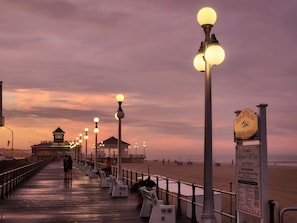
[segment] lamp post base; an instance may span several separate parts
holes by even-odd
[[[90,166],[86,166],[88,167],[85,167],[85,174],[86,176],[90,176],[92,174],[93,170]]]
[[[90,177],[88,178],[97,178],[98,177],[96,173],[98,171],[94,170],[91,169],[89,172],[88,176]]]
[[[115,185],[114,185],[112,193],[112,197],[128,197],[128,185],[124,185],[122,181],[118,180],[117,180]]]
[[[202,214],[201,219],[201,223],[217,223],[216,219],[214,215],[205,215],[203,216]]]
[[[88,176],[90,171],[89,166],[85,164],[84,169],[85,175]]]

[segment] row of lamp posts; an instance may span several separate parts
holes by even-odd
[[[124,112],[121,105],[124,99],[124,95],[123,94],[119,94],[115,96],[118,103],[118,109],[115,115],[115,117],[118,121],[118,152],[117,173],[117,184],[121,185],[123,184],[122,173],[122,164],[121,160],[122,156],[121,143],[121,121],[124,117]],[[95,153],[94,168],[91,174],[90,172],[89,175],[90,177],[95,175],[98,170],[98,159],[97,161],[98,153],[98,139],[99,127],[98,129],[99,118],[95,117],[93,120],[95,124],[94,132],[95,136]],[[87,159],[88,153],[87,148],[88,132],[88,128],[85,128],[85,137],[84,135],[85,143],[85,168],[87,168]],[[80,134],[79,143],[78,147],[81,148],[81,140],[82,134]],[[78,162],[79,160],[80,153],[79,150],[81,149],[78,149]]]
[[[85,133],[84,137],[85,141],[85,153],[84,166],[85,167],[81,166],[85,171],[87,176],[88,175],[91,177],[95,177],[98,169],[97,158],[97,138],[99,131],[98,125],[99,119],[98,117],[95,117],[93,120],[95,124],[94,132],[95,136],[95,157],[94,166],[92,172],[88,167],[88,159],[87,161],[88,153],[88,144],[89,134],[88,136],[89,129],[87,128],[84,129]],[[79,137],[76,138],[77,151],[76,156],[78,164],[82,159],[81,144],[82,146],[82,134],[79,134]]]
[[[135,157],[137,160],[138,155],[137,151],[139,146],[137,142],[134,144],[135,153]],[[143,145],[143,157],[145,158],[146,157],[145,152],[146,147],[146,143],[144,140]]]
[[[216,21],[217,17],[215,10],[209,7],[205,7],[200,9],[197,15],[197,20],[204,32],[206,38],[201,43],[198,53],[194,59],[194,67],[199,71],[205,73],[205,104],[204,147],[204,194],[203,207],[201,219],[201,222],[206,223],[215,223],[216,219],[214,213],[214,198],[213,187],[212,164],[212,117],[211,82],[211,67],[214,65],[218,65],[222,63],[225,57],[225,53],[223,49],[219,44],[214,34],[211,34],[211,30]],[[121,106],[124,99],[124,97],[121,93],[115,96],[119,106],[115,117],[118,119],[118,162],[117,181],[122,184],[121,151],[121,121],[124,117],[124,113]],[[97,125],[99,121],[99,118],[94,118],[95,126],[94,132],[96,136],[95,147],[95,161],[94,170],[97,170],[97,134],[99,130]]]
[[[88,159],[87,161],[88,153],[88,137],[89,139],[88,133],[89,129],[87,128],[84,129],[85,133],[84,137],[85,141],[85,155],[84,166],[81,166],[81,168],[85,171],[86,175],[88,175],[91,177],[96,177],[96,173],[98,169],[97,158],[97,136],[99,132],[98,124],[99,120],[98,116],[97,118],[96,116],[93,120],[95,124],[94,132],[95,134],[95,158],[93,170],[90,169],[88,165]],[[82,134],[79,134],[79,142],[77,137],[77,141],[80,143],[77,143],[77,150],[78,150],[77,154],[78,160],[76,161],[80,162],[82,159],[79,158],[81,155],[82,154],[80,150],[81,150],[81,142]]]
[[[214,34],[211,34],[211,30],[216,21],[217,17],[215,10],[209,7],[205,7],[200,9],[197,15],[197,20],[204,32],[206,38],[201,43],[198,53],[194,59],[194,67],[201,72],[205,72],[205,109],[204,142],[204,194],[203,209],[201,218],[201,222],[208,223],[213,223],[217,221],[214,215],[214,202],[212,168],[212,123],[211,76],[211,67],[214,65],[218,65],[222,63],[225,57],[225,53],[223,49],[219,44]],[[121,156],[122,153],[121,148],[121,121],[124,117],[124,113],[121,105],[124,99],[124,95],[119,94],[115,97],[119,106],[115,117],[118,119],[118,165],[117,178],[118,182],[122,183]],[[97,156],[98,143],[97,138],[99,131],[98,125],[99,118],[95,116],[94,120],[95,126],[94,130],[95,136],[95,153],[94,172],[98,171]],[[86,142],[85,155],[85,165],[87,165],[87,150],[88,128],[85,128],[85,135],[84,137]],[[79,136],[79,142],[77,156],[79,162],[81,154],[80,150],[82,141],[82,133]],[[134,147],[137,150],[138,145]],[[6,127],[8,129],[13,133],[13,131]]]

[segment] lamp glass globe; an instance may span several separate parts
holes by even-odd
[[[204,7],[199,10],[197,14],[197,20],[198,22],[201,26],[206,25],[214,25],[217,19],[217,15],[214,9],[213,9],[209,7]]]
[[[201,71],[199,72],[204,72],[205,70],[205,61],[203,57],[204,57],[204,54],[203,53],[199,53],[194,57],[193,64],[196,70]]]
[[[122,94],[117,94],[116,97],[117,102],[123,102],[124,100],[124,95]]]
[[[218,44],[212,44],[208,46],[205,52],[205,58],[208,63],[212,65],[218,65],[220,64],[224,61],[225,57],[225,52],[223,48]]]

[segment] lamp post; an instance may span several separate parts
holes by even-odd
[[[135,151],[135,159],[137,159],[137,155],[138,143],[135,143],[134,147]]]
[[[6,126],[4,126],[2,127],[8,129],[11,133],[11,155],[13,159],[14,156],[14,133],[12,129]],[[9,142],[8,145],[9,147]]]
[[[82,160],[82,150],[81,152],[82,148],[82,135],[80,132],[79,137],[79,162],[83,161]]]
[[[79,162],[79,139],[80,138],[76,137],[76,142],[75,140],[76,147],[75,151],[76,149],[76,160],[78,164]]]
[[[2,100],[2,83],[4,82],[0,81],[0,126],[3,126],[4,128],[5,124],[5,117],[2,116],[2,103],[3,105]]]
[[[95,134],[95,156],[94,167],[94,171],[95,173],[98,169],[97,156],[98,144],[97,139],[98,141],[97,135],[98,137],[99,130],[98,126],[99,118],[97,117],[96,116],[93,120],[95,124],[94,132]]]
[[[85,130],[85,137],[84,135],[85,143],[85,165],[87,168],[87,148],[88,134],[88,128],[83,129]]]
[[[99,154],[99,158],[100,158],[102,154],[106,154],[104,152],[104,150],[105,145],[102,140],[99,144],[99,149],[100,147],[99,152],[100,150]]]
[[[146,142],[144,140],[143,145],[143,152],[144,160],[146,157],[145,152],[146,146]]]
[[[216,219],[214,213],[214,199],[213,186],[212,163],[212,114],[211,91],[211,67],[214,65],[218,65],[223,62],[225,55],[223,48],[219,45],[217,40],[214,34],[211,34],[211,30],[213,26],[216,21],[217,16],[215,10],[209,7],[205,7],[200,9],[197,15],[198,22],[201,26],[204,31],[205,35],[205,40],[201,44],[200,48],[197,54],[194,59],[194,66],[197,70],[201,72],[205,72],[205,118],[204,141],[204,195],[203,208],[201,218],[201,223],[215,223]]]
[[[123,94],[119,94],[115,96],[119,106],[117,112],[115,116],[118,121],[118,153],[117,172],[117,183],[114,187],[112,193],[112,197],[128,197],[128,185],[124,185],[123,179],[122,176],[122,167],[121,169],[122,161],[122,156],[121,141],[122,143],[121,136],[121,121],[124,117],[124,113],[122,108],[121,105],[124,99],[124,95]]]
[[[122,152],[121,147],[121,121],[124,117],[124,113],[122,109],[121,105],[124,99],[124,95],[123,94],[119,94],[115,96],[119,106],[117,111],[116,115],[118,119],[118,164],[118,168],[117,179],[118,181],[122,181],[122,177],[121,162],[121,156]]]

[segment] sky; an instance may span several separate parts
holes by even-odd
[[[114,97],[120,92],[126,97],[122,105],[126,117],[122,121],[122,140],[131,144],[130,153],[145,153],[149,159],[158,159],[201,160],[203,155],[204,129],[204,104],[205,76],[193,68],[193,59],[204,37],[204,32],[195,18],[200,8],[207,6],[214,8],[217,13],[217,21],[212,30],[225,51],[226,57],[222,65],[212,67],[212,108],[213,152],[214,160],[219,160],[226,156],[232,157],[235,153],[235,144],[233,140],[233,124],[235,117],[234,111],[246,108],[258,113],[257,105],[263,103],[267,104],[267,126],[268,154],[283,154],[296,155],[297,133],[297,124],[296,113],[297,107],[296,92],[297,79],[296,56],[297,46],[296,42],[297,1],[255,0],[246,1],[230,0],[226,1],[212,0],[205,1],[191,0],[111,0],[0,0],[0,81],[3,81],[3,114],[6,126],[12,130],[14,135],[14,148],[26,149],[45,140],[53,140],[52,133],[58,126],[65,131],[65,140],[73,141],[87,126],[89,130],[88,148],[95,142],[93,117],[99,117],[99,127],[98,142],[113,136],[118,137],[118,123],[113,116],[119,107]],[[12,134],[8,129],[0,129],[0,148],[6,148]],[[136,142],[139,149],[133,148]]]

